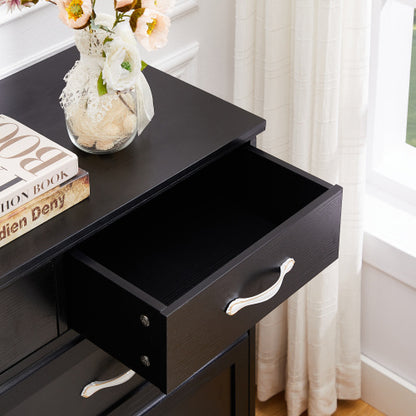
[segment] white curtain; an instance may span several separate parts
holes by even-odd
[[[289,416],[299,416],[307,407],[309,416],[332,414],[336,409],[337,398],[356,399],[360,397],[360,288],[365,150],[369,62],[371,0],[236,0],[235,78],[234,93],[235,103],[266,118],[266,131],[258,140],[259,147],[331,183],[339,183],[344,190],[339,260],[328,268],[263,320],[257,327],[257,391],[259,400],[265,400],[285,389]]]

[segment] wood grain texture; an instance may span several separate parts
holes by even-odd
[[[0,284],[19,275],[23,271],[69,248],[126,213],[130,209],[163,189],[167,188],[212,158],[246,142],[266,128],[264,120],[233,105],[148,66],[144,72],[152,90],[155,110],[155,116],[140,137],[125,149],[114,154],[100,157],[84,153],[74,147],[68,138],[63,112],[59,105],[59,96],[64,86],[63,76],[72,66],[78,55],[74,47],[12,76],[0,81],[0,112],[16,119],[49,138],[75,152],[79,158],[79,166],[89,172],[91,181],[91,198],[44,224],[41,231],[37,229],[2,248],[0,267]]]
[[[110,376],[102,372],[112,360],[103,352],[84,340],[61,351],[54,348],[41,355],[42,365],[32,360],[32,369],[21,366],[29,357],[15,365],[22,373],[14,384],[5,378],[0,414],[23,415],[92,415],[105,411],[119,415],[134,414],[168,415],[205,414],[253,416],[253,341],[233,342],[276,304],[242,313],[237,321],[229,321],[223,310],[234,295],[241,296],[268,283],[265,275],[275,278],[274,268],[287,253],[275,251],[281,246],[288,251],[298,250],[308,260],[294,273],[289,285],[275,301],[279,303],[335,258],[338,252],[340,190],[257,151],[250,150],[249,161],[236,170],[226,157],[235,154],[265,128],[265,121],[209,94],[149,67],[144,71],[152,89],[155,106],[155,117],[138,140],[123,151],[103,157],[89,155],[74,149],[67,136],[63,113],[57,100],[65,83],[56,74],[64,74],[78,57],[72,48],[0,82],[0,112],[15,118],[78,153],[80,166],[90,173],[92,197],[2,248],[0,266],[0,286],[14,285],[24,275],[53,260],[56,274],[64,273],[63,259],[71,249],[106,233],[111,239],[98,238],[99,250],[110,245],[110,260],[130,267],[139,256],[138,241],[144,249],[152,242],[149,266],[158,268],[157,273],[141,280],[149,287],[141,303],[130,303],[132,297],[144,292],[131,276],[129,281],[123,278],[121,270],[109,270],[106,276],[96,271],[88,289],[85,268],[75,269],[79,281],[72,287],[73,307],[99,299],[91,328],[99,327],[101,339],[117,340],[117,335],[126,336],[128,353],[136,363],[142,352],[130,340],[133,333],[142,347],[160,351],[171,363],[151,359],[151,368],[166,379],[166,373],[171,374],[167,396],[137,376],[135,386],[125,385],[99,393],[91,399],[80,399],[82,387],[94,379]],[[177,194],[180,185],[220,159],[224,165],[220,174],[206,180],[192,179],[194,185]],[[139,317],[146,313],[157,332],[146,340]],[[330,237],[318,247],[299,247],[298,240],[308,234],[312,239]],[[58,308],[60,333],[65,330],[65,301]],[[34,313],[35,326],[25,321],[24,335],[43,322]],[[145,205],[151,206],[152,215],[137,226]],[[171,190],[174,196],[159,203],[159,211],[152,202]],[[272,176],[287,186],[279,191],[271,187]],[[184,244],[178,249],[178,238],[185,230],[194,240],[181,237]],[[36,300],[36,306],[47,304],[55,295]],[[196,207],[190,197],[178,204],[187,193],[199,197]],[[189,268],[190,260],[197,266],[203,265],[201,274]],[[52,318],[56,335],[56,307],[54,303]],[[101,292],[99,284],[105,277],[109,283]],[[59,301],[65,289],[58,281]],[[169,219],[174,209],[177,221],[174,225]],[[163,256],[159,247],[168,239]],[[235,194],[246,195],[250,198],[234,199]],[[179,278],[170,276],[174,265]],[[281,205],[282,193],[290,203]],[[265,273],[262,269],[265,259],[269,262]],[[135,245],[127,246],[133,235]],[[115,282],[123,291],[115,292]],[[119,273],[118,283],[111,277]],[[108,331],[111,321],[115,332]],[[32,290],[18,292],[33,295]],[[124,220],[125,227],[116,235]],[[262,162],[252,165],[254,158]],[[229,269],[236,269],[232,277]],[[113,313],[109,305],[119,312]],[[227,211],[220,217],[223,208]]]
[[[70,326],[166,392],[172,391],[272,310],[336,259],[338,255],[341,189],[335,186],[326,187],[299,172],[293,172],[277,160],[253,150],[251,146],[245,145],[200,170],[185,180],[149,201],[83,243],[70,262],[72,269],[67,277]],[[261,292],[277,279],[279,267],[288,257],[295,257],[296,264],[276,296],[266,302],[246,308],[230,318],[225,312],[227,304],[236,297],[251,296]],[[138,317],[151,307],[150,299],[154,300],[152,324],[148,329],[140,328]],[[134,244],[116,244],[125,240],[126,229],[138,237]],[[141,364],[140,355],[145,355],[155,364],[145,367]],[[267,181],[274,183],[279,192],[271,192]],[[107,308],[114,303],[121,306],[115,308]],[[150,339],[159,340],[151,346]]]
[[[100,414],[146,381],[136,375],[127,383],[97,394],[88,399],[82,398],[80,394],[84,386],[92,381],[114,377],[127,370],[124,366],[85,339],[73,347],[42,367],[34,373],[3,393],[0,397],[0,415],[5,416],[21,416],[25,415],[38,416],[72,416],[76,415],[93,416]]]
[[[334,416],[386,416],[382,413],[368,404],[361,400],[350,401],[344,400],[339,400],[336,412],[335,411]],[[287,409],[283,391],[265,402],[256,401],[256,409],[255,416],[287,416]],[[307,416],[309,412],[305,411],[301,416]]]
[[[58,336],[56,312],[56,298],[55,285],[52,264],[48,263],[35,271],[24,275],[12,284],[0,290],[0,373],[12,365],[53,339]]]
[[[248,360],[250,338],[246,335],[235,342],[230,348],[223,352],[205,367],[199,371],[191,378],[162,400],[158,401],[155,392],[155,387],[148,384],[143,386],[143,393],[136,395],[115,409],[109,416],[124,416],[128,415],[145,416],[255,416],[251,412],[248,394],[249,386],[254,380],[254,376],[250,371],[250,366]],[[144,403],[143,398],[147,398],[150,402]]]
[[[140,297],[119,285],[119,280],[114,281],[112,273],[101,268],[96,268],[94,263],[80,253],[74,251],[73,255],[67,259],[65,291],[68,299],[68,320],[69,326],[82,334],[109,354],[113,356],[157,386],[165,391],[166,375],[166,361],[165,356],[166,346],[165,327],[163,317]],[[149,327],[143,326],[140,321],[140,314],[148,317],[150,321]],[[141,356],[147,356],[150,361],[150,366],[145,366],[141,361]]]

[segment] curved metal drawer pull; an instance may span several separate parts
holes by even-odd
[[[90,383],[84,387],[80,395],[85,398],[88,398],[100,390],[103,389],[119,385],[124,383],[131,379],[135,374],[134,370],[130,370],[112,379],[101,381],[95,381]]]
[[[247,306],[256,304],[264,302],[270,299],[277,294],[283,282],[284,277],[292,268],[295,262],[294,258],[288,258],[280,267],[280,275],[277,281],[269,288],[263,292],[257,295],[247,298],[237,298],[230,302],[226,310],[226,314],[230,316],[236,314],[240,310]]]

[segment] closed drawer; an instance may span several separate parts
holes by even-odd
[[[0,289],[0,373],[38,349],[58,336],[57,313],[56,315],[57,306],[54,273],[52,263],[48,263],[34,271],[27,273]]]
[[[337,258],[338,254],[341,199],[342,189],[338,186],[332,186],[290,166],[247,144],[214,162],[133,211],[84,243],[68,257],[67,288],[70,326],[166,392],[170,391],[190,376],[264,316]],[[279,266],[290,257],[296,262],[276,295],[265,302],[246,307],[231,317],[224,312],[233,298],[254,296],[274,283],[279,278]]]
[[[0,415],[5,416],[47,416],[51,415],[68,416],[80,415],[85,416],[95,416],[111,409],[129,398],[132,393],[145,382],[140,376],[136,375],[126,383],[97,392],[87,399],[80,396],[84,386],[95,380],[105,380],[117,376],[126,371],[126,367],[85,339],[59,355],[51,361],[47,362],[36,371],[26,377],[22,374],[18,376],[22,380],[11,387],[5,386],[0,386]],[[9,380],[8,385],[14,380]]]
[[[131,399],[125,401],[106,416],[228,416],[255,416],[250,411],[250,398],[248,394],[252,383],[254,384],[254,375],[250,370],[250,342],[248,334],[244,334],[222,354],[218,356],[191,378],[168,395],[164,395],[154,386],[150,383],[146,383]]]

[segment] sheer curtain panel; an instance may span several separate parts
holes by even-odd
[[[307,409],[310,416],[330,415],[335,411],[337,399],[356,399],[360,397],[360,283],[361,269],[363,202],[368,91],[371,0],[236,0],[235,76],[234,99],[236,104],[265,117],[267,124],[266,132],[258,139],[258,147],[331,183],[339,183],[344,189],[339,260],[327,269],[257,325],[257,391],[260,400],[265,400],[285,389],[289,416],[297,416]]]

